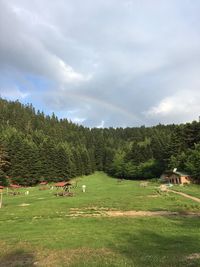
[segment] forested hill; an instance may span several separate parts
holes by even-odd
[[[102,170],[115,177],[132,179],[149,178],[158,177],[166,169],[171,169],[175,167],[192,175],[197,181],[200,176],[200,123],[196,122],[178,125],[160,125],[153,127],[115,128],[101,129],[95,128],[91,129],[77,125],[65,119],[59,119],[53,114],[50,116],[45,116],[43,112],[36,111],[32,105],[23,105],[17,101],[13,102],[0,99],[0,181],[2,185],[11,182],[26,185],[36,184],[40,181],[60,181],[82,175],[87,175],[97,170]]]

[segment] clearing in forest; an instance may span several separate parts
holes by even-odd
[[[149,182],[147,186],[141,186],[141,181],[123,181],[119,183],[116,179],[110,177],[100,172],[86,177],[79,178],[78,187],[73,189],[74,197],[55,197],[56,190],[39,190],[39,187],[30,188],[30,195],[25,195],[25,189],[20,189],[20,195],[15,196],[3,194],[3,206],[0,212],[0,266],[89,266],[134,266],[138,267],[149,266],[160,266],[165,267],[172,266],[200,266],[200,221],[199,217],[200,209],[200,204],[191,199],[169,192],[158,193],[159,184],[155,182]],[[197,195],[198,186],[186,187]],[[82,193],[82,185],[86,185],[86,192]],[[175,191],[187,190],[176,187]]]

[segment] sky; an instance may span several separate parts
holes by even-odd
[[[66,118],[88,127],[132,127],[146,125],[180,123],[197,120],[200,114],[200,0],[72,0],[0,0],[0,96],[9,100],[18,100],[23,103],[32,103],[36,108],[48,114],[54,113],[60,118]]]

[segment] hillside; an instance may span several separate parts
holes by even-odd
[[[65,179],[83,175],[88,175],[97,170],[106,172],[110,175],[115,177],[131,179],[150,178],[158,177],[164,169],[170,169],[176,167],[189,173],[198,181],[199,178],[200,168],[198,163],[200,158],[200,123],[196,122],[178,125],[160,125],[152,127],[114,128],[106,128],[102,129],[94,128],[90,129],[73,123],[65,119],[58,119],[55,114],[47,117],[42,111],[36,111],[31,104],[24,105],[17,101],[13,102],[0,99],[0,170],[1,184],[5,184],[10,181],[21,184],[28,185],[35,184],[42,180],[53,181],[61,181]]]

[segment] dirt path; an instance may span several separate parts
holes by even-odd
[[[185,213],[185,214],[177,212],[163,211],[107,211],[106,214],[111,217],[139,217],[143,216],[147,217],[158,216],[195,216],[199,217],[200,215],[200,213],[191,213],[193,212]]]
[[[200,217],[200,212],[185,212],[185,213],[166,211],[139,211],[131,210],[127,211],[117,210],[112,210],[104,208],[97,208],[97,207],[92,209],[90,208],[78,209],[78,208],[70,210],[70,214],[66,216],[73,217],[144,217],[163,216],[175,216],[194,217]]]
[[[196,197],[191,196],[185,193],[176,191],[169,189],[168,192],[173,192],[173,193],[181,195],[185,197],[193,200],[199,203],[200,203],[200,199]]]

